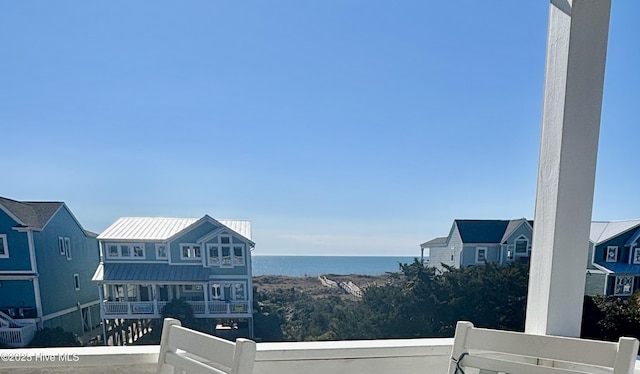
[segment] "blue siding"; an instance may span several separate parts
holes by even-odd
[[[4,211],[0,210],[0,234],[6,234],[7,238],[9,254],[9,258],[0,258],[0,271],[14,270],[23,272],[31,270],[31,264],[28,246],[28,238],[26,233],[13,230],[13,227],[17,226],[17,222],[7,215]]]
[[[99,262],[99,256],[97,240],[87,236],[72,217],[68,210],[63,206],[53,217],[43,230],[39,232],[34,232],[34,241],[38,266],[43,315],[54,313],[64,309],[75,307],[78,303],[82,304],[99,299],[97,287],[90,281]],[[68,260],[66,256],[60,254],[57,239],[61,236],[70,238],[72,259]],[[76,292],[73,274],[78,274],[80,279],[80,290]]]
[[[629,263],[630,257],[630,252],[629,247],[624,247],[625,243],[634,235],[637,229],[635,230],[631,230],[618,236],[613,238],[596,246],[596,252],[594,260],[597,263],[605,263],[606,250],[608,246],[618,246],[618,262],[623,263]]]
[[[181,249],[180,244],[193,244],[197,242],[197,240],[214,231],[221,227],[205,221],[192,228],[186,232],[172,240],[170,244],[170,255],[172,263],[186,263],[193,264],[202,263],[202,258],[185,259],[181,259]],[[204,245],[201,249],[202,253],[202,256],[206,256],[205,251]]]
[[[0,309],[8,307],[35,307],[35,301],[33,283],[31,280],[2,280],[2,285],[0,288]]]

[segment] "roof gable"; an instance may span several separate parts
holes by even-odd
[[[509,238],[517,229],[523,225],[528,225],[532,229],[532,225],[526,219],[522,218],[522,219],[513,220],[509,221],[509,222],[501,239],[500,243],[505,243]]]
[[[0,197],[0,205],[4,211],[8,213],[15,220],[21,225],[36,229],[43,229],[50,220],[55,214],[64,204],[63,202],[23,202]]]

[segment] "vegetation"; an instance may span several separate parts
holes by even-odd
[[[456,320],[468,320],[480,327],[519,331],[524,331],[529,265],[515,262],[505,266],[489,263],[482,266],[471,266],[460,269],[451,268],[441,273],[433,268],[426,268],[417,260],[413,263],[400,265],[400,276],[392,283],[383,286],[367,288],[361,301],[350,301],[333,296],[315,299],[305,293],[291,289],[275,290],[267,292],[255,292],[255,335],[265,341],[292,341],[437,337],[451,337],[454,333]],[[625,300],[611,297],[585,297],[582,337],[595,339],[616,340],[622,335],[640,337],[640,292]]]
[[[35,336],[28,346],[29,347],[37,348],[52,347],[68,347],[79,346],[81,345],[76,335],[71,332],[64,331],[61,327],[56,327],[54,328],[45,328],[36,332]]]
[[[304,293],[290,289],[255,294],[257,312],[255,322],[256,335],[267,341],[289,340],[294,341],[319,340],[393,338],[452,336],[458,319],[470,320],[479,326],[515,330],[523,330],[528,269],[526,265],[516,263],[506,266],[490,264],[438,273],[432,268],[425,268],[417,259],[414,263],[401,265],[401,276],[398,281],[383,286],[367,288],[361,301],[350,301],[334,297],[314,299]]]

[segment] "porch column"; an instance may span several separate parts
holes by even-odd
[[[154,309],[154,314],[158,314],[159,315],[161,314],[159,309],[158,308],[159,289],[157,284],[153,284],[152,287],[152,294]]]
[[[532,253],[526,319],[526,333],[579,337],[581,321],[592,209],[608,32],[611,0],[551,0],[549,22],[541,138]]]
[[[209,307],[209,294],[208,283],[203,283],[203,287],[204,303],[205,303],[204,307],[204,311],[205,315],[209,315],[210,314]]]

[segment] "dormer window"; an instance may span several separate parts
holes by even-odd
[[[633,261],[634,264],[640,264],[640,248],[634,248],[634,252]]]
[[[618,247],[616,246],[608,246],[606,250],[606,254],[605,261],[608,262],[617,262],[618,256]]]

